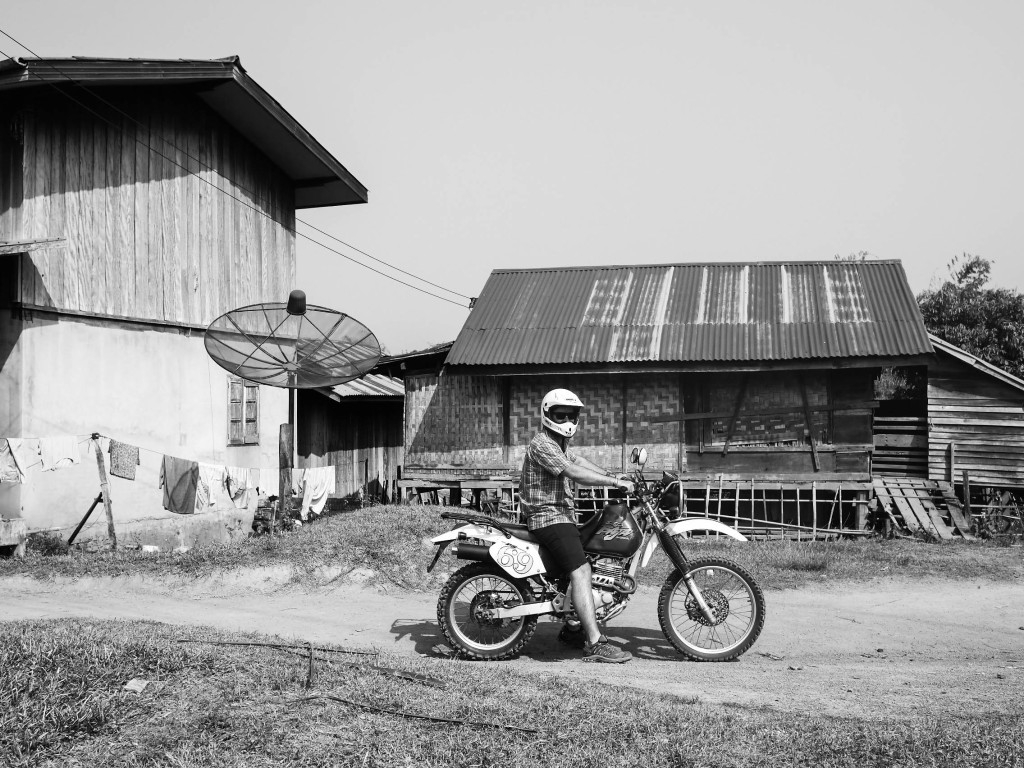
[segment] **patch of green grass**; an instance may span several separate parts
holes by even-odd
[[[551,675],[531,676],[509,665],[384,656],[374,659],[319,653],[312,687],[307,689],[308,657],[300,650],[179,643],[177,639],[253,641],[256,637],[138,622],[101,622],[72,620],[0,624],[0,757],[11,767],[62,765],[222,767],[301,766],[592,766],[627,767],[797,765],[812,766],[887,765],[1010,766],[1024,761],[1024,726],[1020,718],[975,711],[959,713],[953,728],[947,718],[882,721],[802,715],[734,706],[724,707]],[[400,712],[489,724],[438,723],[354,707],[325,697],[334,696]],[[373,663],[439,680],[444,687],[429,687],[382,673]],[[135,677],[151,681],[140,695],[124,690],[124,684]],[[500,726],[534,729],[536,733],[508,730]]]

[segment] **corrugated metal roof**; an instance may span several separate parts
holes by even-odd
[[[981,371],[1018,389],[1024,391],[1024,381],[1018,378],[1012,374],[933,334],[929,333],[929,337],[937,351],[942,351]]]
[[[354,397],[379,397],[383,398],[404,397],[404,382],[400,379],[378,374],[371,373],[350,381],[331,387],[332,391],[341,398]]]
[[[900,357],[932,352],[926,329],[900,261],[834,261],[822,262],[722,263],[503,270],[492,272],[445,362],[452,365],[575,364],[629,362],[717,362],[776,361],[812,358]]]
[[[105,86],[131,86],[153,88],[184,86],[194,89],[196,96],[266,155],[295,183],[295,208],[304,208],[368,202],[367,188],[329,152],[267,92],[246,73],[237,56],[217,59],[124,59],[83,57],[55,58],[22,57],[0,61],[0,92],[15,92],[30,88],[50,89],[70,82],[90,88]]]

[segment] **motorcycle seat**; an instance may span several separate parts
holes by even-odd
[[[527,524],[509,523],[502,523],[502,528],[517,537],[533,543],[540,544],[539,540],[529,530]]]

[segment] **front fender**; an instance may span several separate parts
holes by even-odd
[[[718,521],[705,518],[690,518],[672,522],[667,525],[665,530],[672,536],[681,535],[688,536],[695,532],[700,531],[719,533],[740,541],[748,541],[748,539],[733,528]],[[641,562],[641,567],[646,567],[658,545],[658,536],[652,536],[644,552]]]
[[[747,541],[748,539],[732,527],[718,521],[705,518],[689,518],[668,523],[665,530],[671,535],[686,535],[698,531],[703,531],[719,533],[741,541]]]

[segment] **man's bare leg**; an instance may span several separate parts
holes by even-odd
[[[592,644],[596,643],[601,637],[601,632],[597,623],[593,600],[592,587],[592,576],[590,564],[586,562],[570,573],[570,583],[572,603],[588,641]]]

